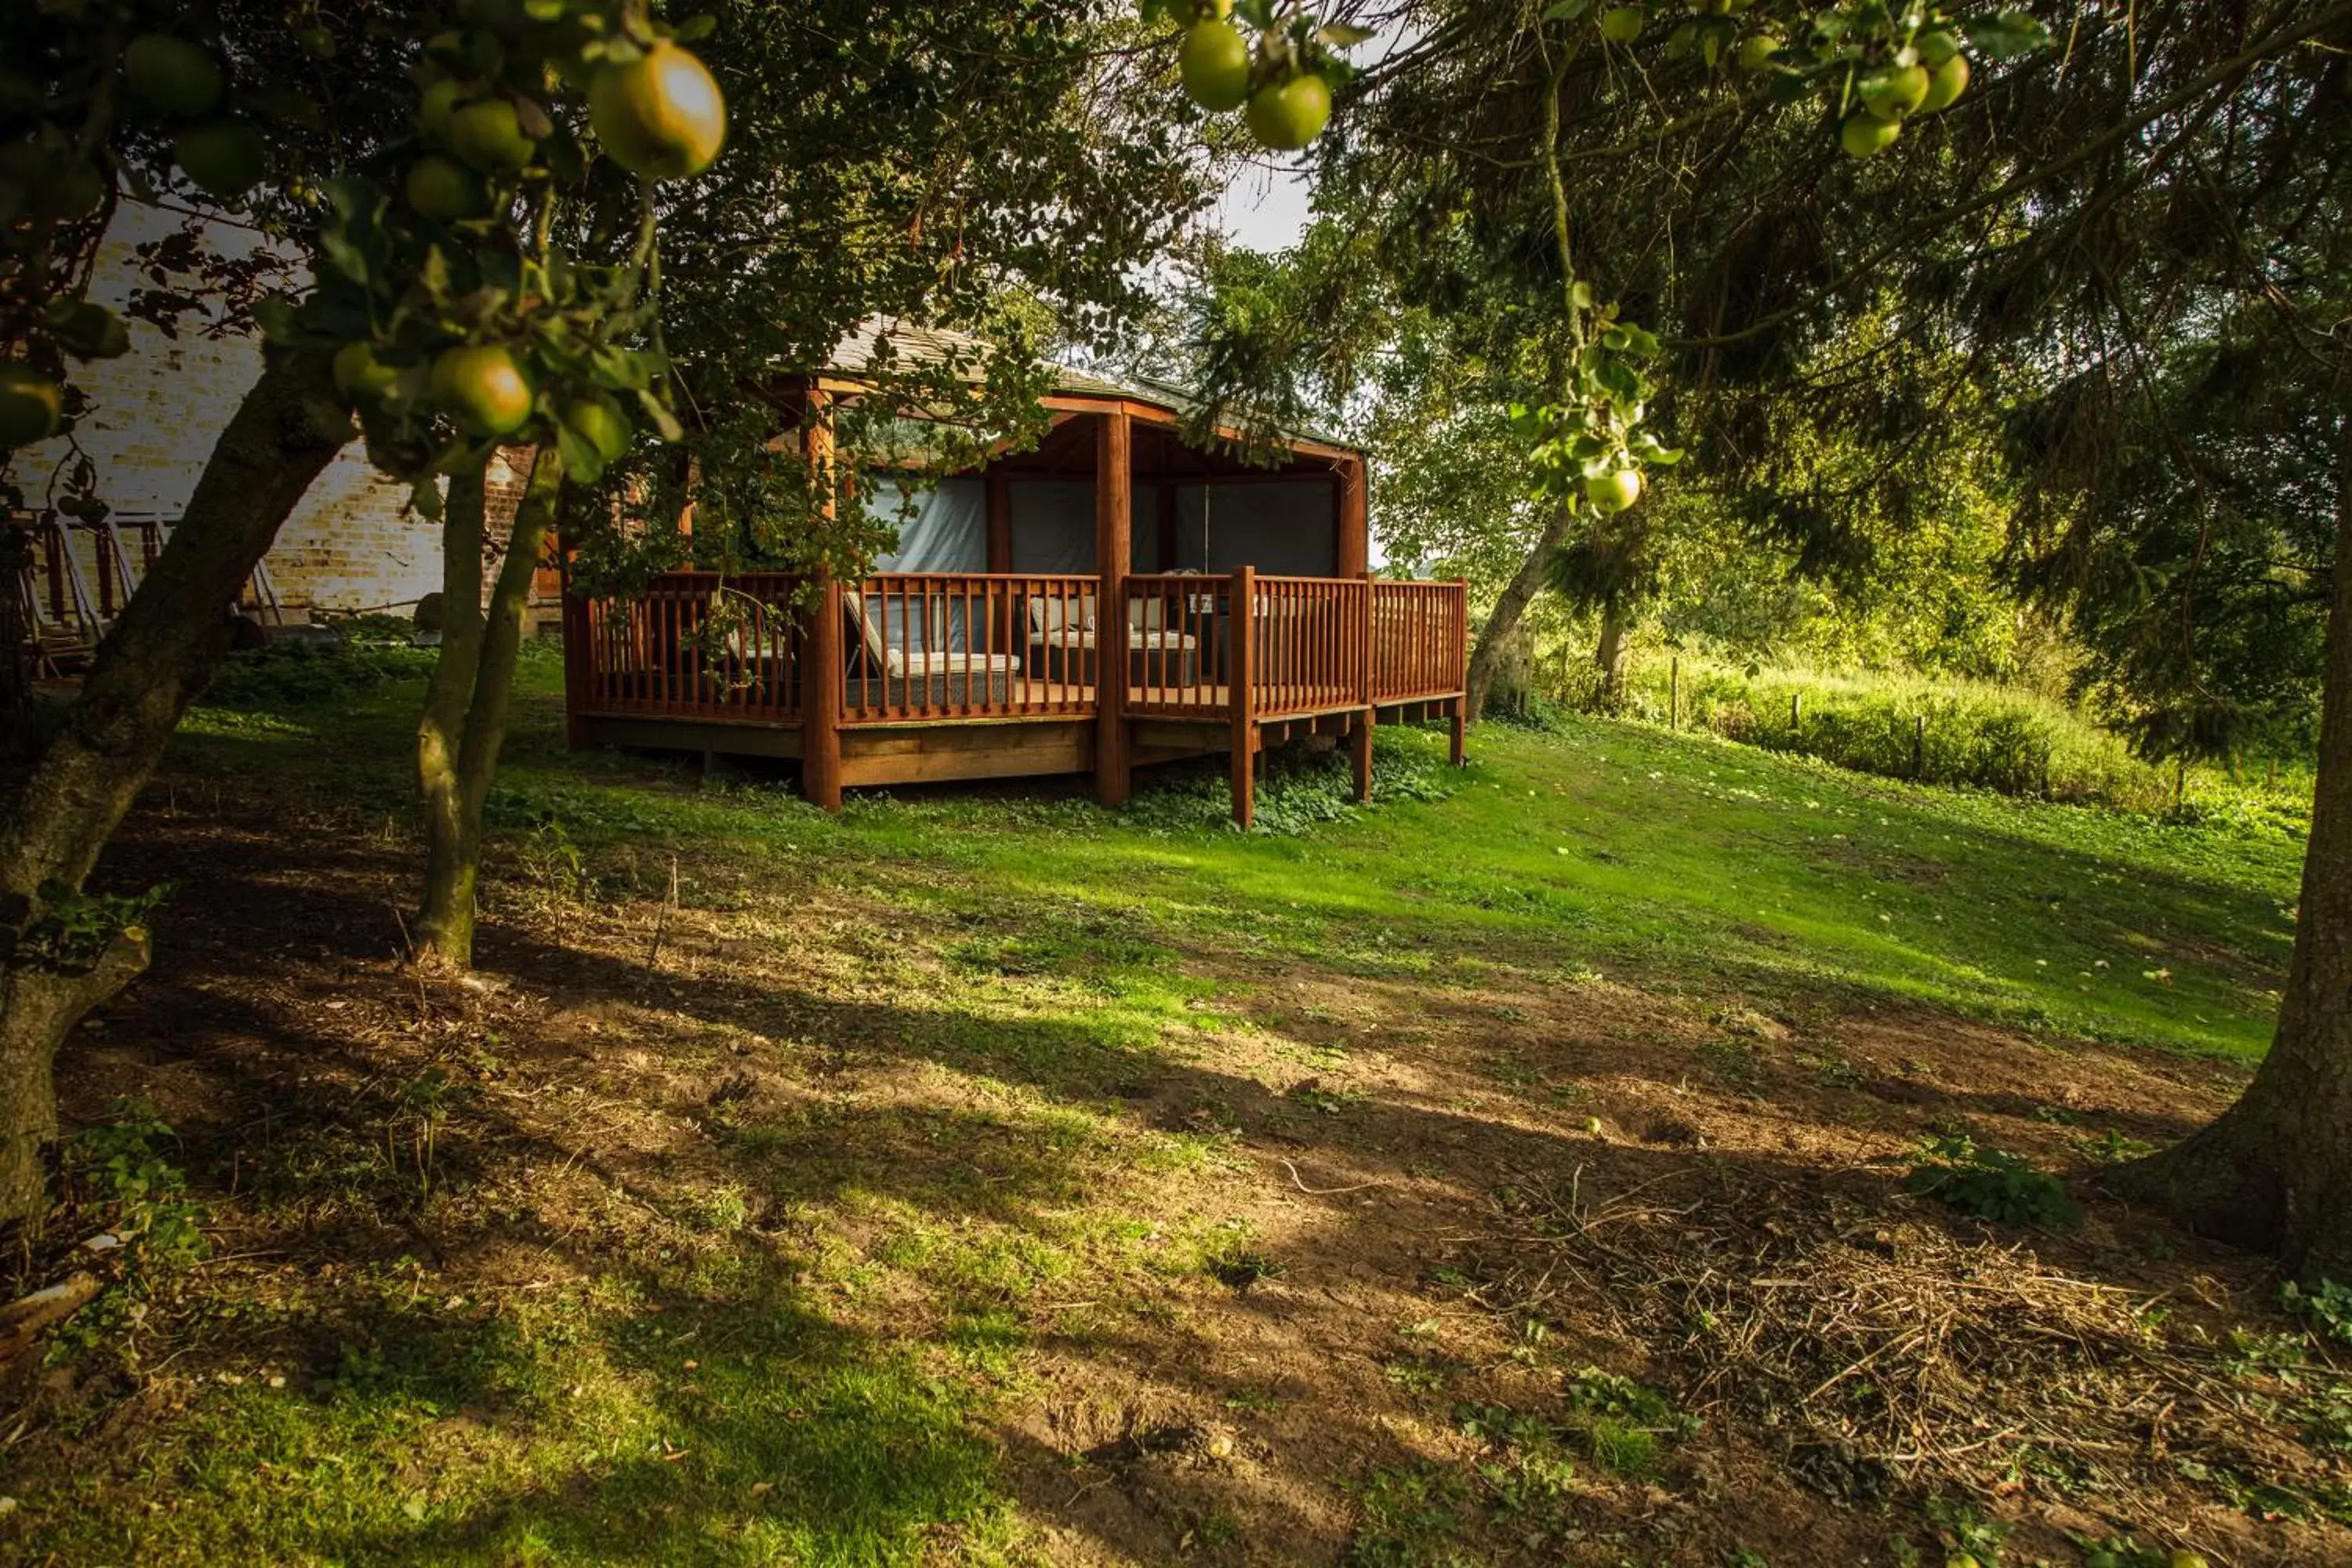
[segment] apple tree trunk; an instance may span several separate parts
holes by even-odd
[[[186,707],[206,687],[230,644],[230,606],[293,507],[354,432],[320,358],[274,355],[222,433],[180,522],[103,642],[78,696],[0,809],[0,1224],[37,1219],[45,1208],[43,1151],[57,1132],[51,1073],[58,1048],[83,1016],[130,983],[146,963],[146,933],[134,925],[117,931],[103,952],[60,959],[43,930],[63,896],[77,892],[160,760]]]
[[[1549,578],[1551,560],[1566,539],[1576,515],[1573,502],[1563,502],[1490,611],[1472,649],[1467,668],[1467,710],[1472,721],[1480,718],[1511,649],[1512,642],[1528,608]]]
[[[419,727],[418,784],[425,812],[427,869],[419,918],[420,963],[461,972],[472,966],[485,805],[503,741],[531,584],[552,525],[564,476],[562,458],[553,447],[539,449],[486,615],[481,610],[482,485],[479,471],[452,487],[453,502],[445,529],[445,639]]]
[[[1604,709],[1612,712],[1622,708],[1626,696],[1626,639],[1630,619],[1620,598],[1613,595],[1603,602],[1595,658],[1600,671],[1601,704]]]

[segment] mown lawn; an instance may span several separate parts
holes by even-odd
[[[320,689],[264,673],[236,707],[199,710],[111,868],[126,883],[172,878],[156,971],[67,1061],[70,1110],[99,1124],[118,1095],[150,1099],[178,1131],[149,1141],[206,1206],[208,1262],[132,1257],[61,1342],[0,1457],[0,1555],[67,1563],[1721,1562],[1803,1563],[1933,1536],[1922,1510],[1958,1483],[1912,1477],[1894,1502],[1835,1522],[1725,1426],[1620,1466],[1580,1414],[1591,1364],[1675,1384],[1599,1311],[1488,1312],[1465,1240],[1515,1186],[1850,1171],[1956,1128],[2074,1170],[2194,1125],[2263,1049],[2289,946],[2300,844],[2259,814],[2195,826],[1892,785],[1654,730],[1580,721],[1553,734],[1486,728],[1457,774],[1435,735],[1382,732],[1378,804],[1347,810],[1336,763],[1297,763],[1269,791],[1266,835],[1223,828],[1221,778],[1176,772],[1109,816],[1068,785],[860,796],[836,819],[801,805],[785,781],[561,749],[555,666],[535,656],[499,795],[482,986],[417,984],[396,963],[413,864],[401,761],[419,689],[413,672]],[[2097,1269],[2167,1268],[2181,1239],[2103,1219]],[[61,1235],[136,1217],[93,1173]],[[1739,1506],[1693,1489],[1700,1442],[1727,1444]],[[1705,1518],[1658,1535],[1660,1484]],[[2121,1528],[2145,1503],[2069,1498]]]
[[[1138,918],[1175,935],[1247,933],[1296,960],[1377,974],[1494,965],[1529,974],[1622,966],[1671,990],[1752,992],[1763,998],[1914,1001],[2023,1027],[2257,1059],[2268,1042],[2300,878],[2300,825],[2280,813],[2241,810],[2189,826],[2130,814],[1912,787],[1654,728],[1572,720],[1557,734],[1486,726],[1465,773],[1449,777],[1433,736],[1383,731],[1382,808],[1293,835],[1220,832],[1222,781],[1202,773],[1160,780],[1125,819],[1098,814],[1072,785],[858,795],[838,820],[803,806],[785,778],[698,784],[690,770],[636,758],[565,753],[553,742],[557,667],[543,657],[526,667],[537,710],[511,747],[493,808],[498,826],[528,851],[632,849],[667,840],[700,863],[814,865],[845,887],[870,878],[886,902],[909,898],[965,920],[1041,907]],[[395,687],[291,716],[199,710],[183,750],[196,763],[308,779],[314,789],[398,817],[406,795],[395,758],[413,713],[413,691]],[[1339,809],[1336,763],[1276,798],[1276,827]]]

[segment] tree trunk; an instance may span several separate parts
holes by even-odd
[[[0,814],[0,1223],[34,1218],[41,1211],[40,1150],[56,1133],[49,1071],[57,1048],[81,1017],[139,973],[147,958],[144,932],[126,930],[95,963],[62,971],[27,936],[52,902],[46,887],[79,890],[116,826],[151,775],[186,707],[208,682],[229,645],[229,606],[295,504],[354,432],[320,357],[275,355],[222,433],[179,525],[101,645],[79,693]]]
[[[527,493],[517,513],[509,545],[480,632],[464,709],[454,775],[454,819],[442,826],[429,816],[427,879],[420,916],[425,961],[457,970],[471,968],[482,836],[482,816],[504,735],[516,665],[531,584],[552,521],[562,481],[562,459],[553,447],[543,447],[536,456]],[[442,689],[441,672],[436,669],[435,690]]]
[[[36,1222],[47,1208],[44,1150],[57,1131],[52,1069],[58,1049],[79,1020],[136,978],[148,963],[148,944],[144,930],[134,928],[119,934],[92,966],[65,969],[29,962],[0,964],[0,1224]]]
[[[1629,620],[1618,597],[1612,595],[1602,604],[1600,634],[1595,658],[1601,672],[1601,690],[1603,709],[1613,712],[1622,707],[1625,697],[1625,639]]]
[[[2293,959],[2272,1048],[2242,1098],[2215,1122],[2172,1149],[2117,1172],[2111,1184],[2131,1195],[2163,1205],[2195,1232],[2253,1249],[2276,1253],[2297,1276],[2352,1283],[2352,420],[2347,420],[2341,458],[2333,598],[2327,636],[2317,782]]]
[[[419,923],[427,952],[441,959],[455,945],[460,952],[470,951],[469,921],[462,921],[454,903],[458,886],[465,879],[465,814],[459,768],[464,730],[478,673],[485,622],[482,609],[483,545],[485,533],[486,464],[452,475],[445,506],[443,534],[442,643],[427,690],[417,732],[416,772],[426,848],[425,895]],[[460,923],[468,927],[461,941],[456,930]]]
[[[1575,521],[1575,504],[1564,501],[1489,613],[1470,656],[1467,675],[1467,710],[1473,722],[1481,717],[1511,640],[1529,604],[1547,580],[1551,560]]]

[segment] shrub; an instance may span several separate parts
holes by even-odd
[[[2352,1344],[2352,1289],[2327,1279],[2307,1289],[2290,1279],[2281,1288],[2281,1305],[2292,1315],[2305,1320],[2314,1332],[2347,1344]]]
[[[1737,669],[1685,657],[1681,670],[1682,722],[1736,742],[1816,759],[1861,772],[1936,784],[1977,787],[2005,794],[2158,811],[2173,804],[2172,772],[2134,757],[2123,741],[2064,703],[2030,691],[1966,681],[1890,675],[1839,677],[1796,669]],[[1632,706],[1636,715],[1662,722],[1668,717],[1668,671],[1654,659],[1638,670]]]
[[[1912,1191],[1933,1197],[1958,1211],[2000,1224],[2063,1226],[2078,1222],[2082,1215],[2056,1177],[2034,1170],[2023,1158],[1979,1145],[1966,1135],[1946,1135],[1929,1141],[1910,1171],[1907,1184]]]
[[[221,666],[201,700],[205,706],[245,711],[268,711],[310,707],[350,699],[394,682],[427,677],[438,657],[436,649],[410,647],[404,633],[391,633],[372,623],[329,641],[273,642],[257,648],[233,653]]]
[[[1344,750],[1318,752],[1302,746],[1268,752],[1262,761],[1256,783],[1254,832],[1276,836],[1301,836],[1327,824],[1352,819],[1360,809],[1354,805],[1352,763]],[[1231,826],[1230,780],[1223,762],[1204,762],[1172,768],[1135,796],[1124,816],[1128,824],[1158,833]],[[1382,736],[1374,752],[1372,803],[1444,800],[1454,792],[1452,771],[1432,747]]]

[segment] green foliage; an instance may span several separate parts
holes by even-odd
[[[2173,807],[2176,782],[2172,771],[2134,758],[2127,744],[2062,701],[2014,688],[1892,674],[1837,676],[1790,668],[1737,668],[1685,656],[1680,661],[1682,721],[1731,740],[1891,778],[1988,789],[2009,795],[2158,811]],[[1641,662],[1634,679],[1636,711],[1662,721],[1667,717],[1669,662],[1654,655]],[[2271,813],[2281,830],[2301,835],[2299,812]]]
[[[1318,752],[1303,748],[1270,752],[1261,761],[1252,832],[1274,837],[1302,837],[1327,826],[1353,820],[1361,814],[1353,798],[1352,761],[1341,751]],[[1232,827],[1230,783],[1223,771],[1204,765],[1156,779],[1136,795],[1122,820],[1154,833]],[[1458,787],[1444,761],[1423,752],[1375,749],[1372,805],[1443,801]]]
[[[2133,1536],[2095,1538],[2070,1535],[2070,1540],[2081,1554],[2081,1568],[2168,1568],[2172,1555],[2161,1548],[2140,1545]]]
[[[2330,1279],[2323,1279],[2308,1288],[2290,1279],[2281,1287],[2281,1305],[2291,1314],[2305,1321],[2313,1331],[2343,1344],[2352,1345],[2352,1289]]]
[[[1261,1250],[1229,1240],[1214,1249],[1204,1258],[1203,1268],[1210,1276],[1237,1293],[1245,1293],[1254,1286],[1282,1272],[1281,1265]]]
[[[184,1200],[185,1177],[162,1146],[177,1136],[156,1107],[143,1100],[123,1098],[113,1104],[110,1120],[81,1131],[64,1142],[61,1165],[68,1202],[103,1215],[110,1233],[127,1247],[132,1269],[179,1268],[201,1259],[207,1249],[201,1227],[206,1215],[202,1205]]]
[[[38,915],[18,936],[9,961],[71,973],[87,970],[99,962],[120,937],[142,929],[148,916],[174,892],[173,884],[161,884],[136,895],[81,894],[61,882],[50,881],[38,889]]]
[[[1362,1487],[1360,1499],[1361,1516],[1342,1562],[1349,1568],[1444,1568],[1466,1561],[1450,1551],[1450,1539],[1462,1523],[1462,1512],[1469,1500],[1467,1485],[1456,1472],[1429,1464],[1409,1468],[1376,1469]]]
[[[1997,1568],[2000,1561],[2002,1544],[2008,1533],[2007,1526],[1985,1518],[1979,1509],[1968,1501],[1937,1498],[1929,1500],[1925,1510],[1942,1543],[1955,1554],[1964,1553],[1975,1559],[1984,1568]]]
[[[1958,1212],[2002,1225],[2063,1226],[2078,1223],[2082,1215],[2057,1177],[2035,1171],[2024,1158],[1979,1145],[1964,1134],[1942,1134],[1929,1141],[1911,1168],[1906,1184],[1911,1191],[1932,1197]]]
[[[295,710],[343,700],[398,682],[428,675],[438,657],[436,650],[410,646],[405,636],[386,626],[357,630],[331,642],[276,641],[257,648],[234,652],[224,661],[200,700],[206,706],[249,712]]]

